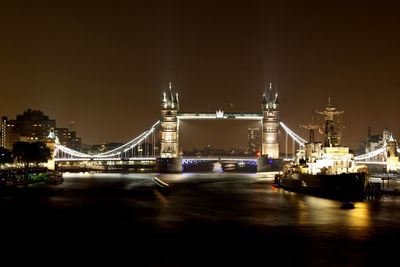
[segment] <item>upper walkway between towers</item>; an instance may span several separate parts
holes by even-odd
[[[219,110],[215,112],[178,112],[177,117],[178,119],[183,120],[209,120],[218,119],[247,120],[257,120],[259,121],[263,119],[263,115],[261,112],[257,113],[253,112],[226,112]]]

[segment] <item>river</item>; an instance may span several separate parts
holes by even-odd
[[[400,234],[400,196],[385,195],[383,199],[355,203],[355,209],[342,209],[340,202],[286,191],[273,187],[273,174],[264,173],[250,174],[220,173],[178,174],[165,174],[156,176],[169,185],[168,189],[159,188],[152,180],[157,174],[113,174],[65,173],[63,185],[31,185],[14,193],[0,195],[0,205],[3,252],[14,253],[21,248],[40,253],[44,250],[51,255],[58,255],[64,261],[78,261],[85,259],[92,263],[110,262],[115,265],[124,265],[127,260],[131,266],[222,266],[230,265],[245,266],[265,266],[271,263],[301,266],[371,266],[384,264],[397,259],[398,241]]]

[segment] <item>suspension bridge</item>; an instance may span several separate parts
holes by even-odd
[[[88,154],[68,148],[56,142],[55,159],[56,162],[102,161],[131,161],[154,160],[157,158],[159,149],[157,146],[159,132],[160,128],[160,121],[157,121],[147,130],[138,136],[121,146],[106,152],[97,154]],[[286,146],[284,161],[288,161],[293,160],[287,156],[290,155],[294,155],[296,148],[303,148],[307,141],[292,131],[281,121],[280,125],[286,134],[286,139],[291,138],[292,151],[288,151],[288,146]],[[250,160],[254,160],[257,158],[251,156],[242,158],[233,156],[217,157],[208,156],[200,157],[183,157],[184,160],[212,160],[216,159],[231,160],[241,160],[245,161]]]
[[[243,162],[257,166],[257,171],[278,170],[282,162],[293,160],[297,149],[303,150],[307,141],[290,129],[286,124],[279,120],[279,107],[278,94],[272,92],[271,84],[267,93],[263,95],[262,112],[256,113],[238,113],[218,111],[214,112],[179,112],[179,101],[178,94],[173,95],[170,83],[169,91],[163,94],[161,105],[161,119],[155,122],[150,128],[128,142],[116,148],[106,152],[95,154],[88,154],[68,148],[56,142],[54,153],[54,161],[59,164],[66,163],[115,165],[120,164],[154,164],[159,172],[182,171],[182,165],[198,162],[213,161]],[[201,157],[186,157],[180,152],[179,139],[179,123],[183,120],[242,120],[259,121],[261,126],[261,156],[232,157],[230,156],[222,157],[205,156]],[[373,151],[354,157],[356,164],[375,165],[386,165],[392,169],[398,167],[398,160],[393,160],[393,153],[400,153],[399,149],[391,143],[378,148]],[[281,135],[285,133],[285,143],[281,146]],[[285,148],[284,153],[280,151],[280,146]],[[388,166],[391,164],[397,164],[396,166]],[[288,150],[291,145],[291,152]]]

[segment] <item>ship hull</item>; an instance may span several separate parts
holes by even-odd
[[[298,174],[286,174],[276,178],[276,183],[281,187],[290,191],[300,192],[326,198],[344,201],[364,201],[366,194],[366,186],[368,182],[368,177],[366,173],[346,173],[334,175],[327,175],[319,174],[315,175],[309,174]]]

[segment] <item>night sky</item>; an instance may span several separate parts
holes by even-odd
[[[147,129],[160,117],[160,104],[162,93],[171,81],[179,93],[182,111],[260,111],[262,94],[266,84],[270,81],[279,92],[281,105],[281,119],[291,128],[306,137],[306,130],[299,129],[299,124],[308,122],[316,109],[322,110],[326,105],[328,96],[337,108],[345,111],[343,118],[343,143],[356,149],[367,134],[367,127],[371,125],[373,133],[379,133],[387,126],[396,136],[400,136],[399,102],[400,76],[400,22],[398,1],[369,1],[365,0],[329,1],[218,1],[214,0],[188,1],[38,1],[1,1],[0,6],[0,87],[1,93],[0,114],[13,118],[28,108],[39,109],[57,121],[57,127],[68,127],[71,121],[75,122],[73,127],[84,143],[125,142]],[[243,145],[247,137],[247,128],[254,125],[233,122],[220,124],[190,121],[183,125],[181,137],[184,148],[211,143],[218,147]],[[218,142],[210,140],[212,130],[216,132]]]

